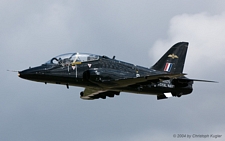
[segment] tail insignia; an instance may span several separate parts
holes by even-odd
[[[178,56],[174,54],[171,54],[167,56],[173,59],[177,58],[176,59],[179,57]]]
[[[166,63],[164,70],[165,71],[170,72],[173,65],[173,63]]]

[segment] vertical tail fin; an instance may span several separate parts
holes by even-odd
[[[188,47],[188,42],[179,42],[171,47],[158,61],[153,67],[152,65],[152,69],[160,71],[163,71],[171,73],[182,73],[183,71],[186,55]]]

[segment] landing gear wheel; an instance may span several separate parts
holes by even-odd
[[[81,93],[80,91],[80,96],[83,96],[84,94],[83,90]]]
[[[177,93],[177,97],[181,97],[183,93],[179,93],[178,95]]]
[[[184,94],[182,93],[173,93],[171,94],[175,97],[180,97]]]

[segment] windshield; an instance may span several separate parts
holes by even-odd
[[[55,57],[50,60],[47,62],[45,63],[48,64],[59,64],[64,66],[69,65],[74,65],[79,64],[83,62],[98,60],[99,58],[99,56],[97,55],[85,53],[66,53],[68,54],[63,54]]]

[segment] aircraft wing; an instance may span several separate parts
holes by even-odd
[[[86,87],[84,91],[82,92],[81,93],[81,98],[87,100],[99,99],[100,98],[105,99],[107,95],[109,97],[115,97],[113,96],[118,95],[121,93],[118,91],[112,91],[104,89],[99,87],[100,88],[96,87]]]
[[[173,79],[181,77],[187,74],[158,74],[156,75],[152,75],[141,77],[128,78],[120,79],[111,80],[107,81],[108,80],[104,81],[103,81],[99,83],[100,82],[90,81],[92,82],[99,85],[100,86],[106,88],[113,88],[124,87],[135,84],[145,82],[151,80],[162,80]]]
[[[100,98],[104,99],[107,97],[105,96],[112,97],[113,97],[120,94],[120,91],[112,91],[111,89],[115,88],[124,87],[135,84],[148,81],[151,80],[164,80],[177,78],[183,76],[187,74],[156,74],[158,75],[154,75],[141,77],[130,78],[118,79],[107,81],[103,81],[101,82],[92,80],[91,82],[99,85],[101,87],[86,87],[84,91],[82,92],[81,93],[81,98],[87,100],[99,99]]]

